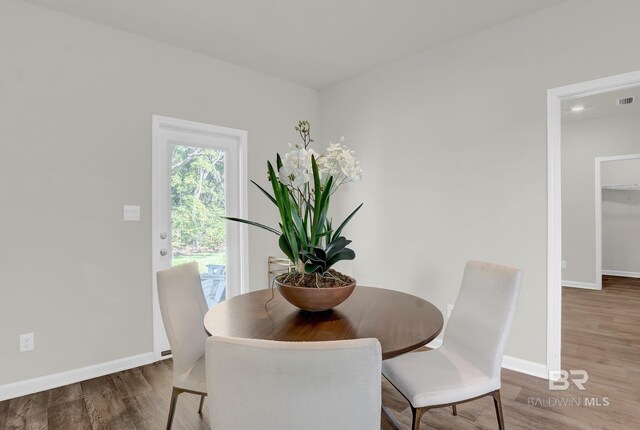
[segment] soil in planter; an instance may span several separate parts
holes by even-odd
[[[330,288],[343,287],[353,283],[354,279],[350,277],[332,269],[330,269],[323,275],[316,273],[307,273],[303,274],[297,273],[288,273],[280,275],[277,278],[278,282],[291,286],[314,288]]]

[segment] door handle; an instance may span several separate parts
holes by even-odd
[[[164,248],[160,250],[160,255],[162,256],[166,256],[168,253],[167,249]]]

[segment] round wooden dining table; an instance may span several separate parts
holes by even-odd
[[[326,341],[368,338],[377,338],[381,345],[383,359],[388,359],[416,349],[428,343],[438,335],[443,327],[443,316],[436,306],[425,300],[409,294],[386,289],[362,286],[357,286],[350,297],[344,302],[331,310],[319,312],[310,312],[302,311],[287,302],[276,289],[261,290],[237,296],[218,304],[207,312],[204,321],[204,327],[209,335],[283,341]]]

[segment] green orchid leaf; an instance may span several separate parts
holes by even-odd
[[[322,195],[320,175],[318,167],[317,162],[314,155],[312,155],[311,160],[313,176],[314,186],[314,204],[312,221],[311,232],[311,242],[316,245],[317,241],[318,227],[318,222],[320,217],[321,207],[321,199]]]
[[[330,193],[333,182],[333,177],[330,176],[321,192],[316,192],[316,197],[314,211],[314,223],[313,223],[311,235],[313,243],[317,243],[320,234],[321,234],[326,222],[329,205],[329,201]],[[318,176],[318,183],[320,183]]]
[[[296,235],[305,249],[308,245],[306,231],[302,219],[300,218],[299,211],[296,204],[295,206],[291,205],[290,208],[291,219],[293,220],[293,223],[296,230]]]
[[[305,265],[305,272],[308,273],[319,273],[321,274],[325,272],[322,270],[322,266],[316,264],[308,263],[306,264]]]
[[[332,258],[335,255],[341,251],[348,246],[352,242],[341,236],[336,239],[329,244],[326,249],[326,254],[328,259]]]
[[[322,248],[316,247],[314,249],[314,255],[319,259],[324,261],[327,259],[327,255],[325,251]]]
[[[363,205],[363,203],[361,203],[341,224],[335,231],[333,238],[339,237],[342,231],[347,224],[354,216],[360,209]]]
[[[332,230],[327,230],[317,235],[317,238],[319,238],[327,236],[331,234],[332,232]]]
[[[305,261],[309,261],[315,264],[322,265],[324,265],[325,261],[323,259],[319,258],[312,253],[311,253],[307,251],[302,251],[301,250],[300,255],[304,257]]]
[[[331,258],[327,261],[327,269],[335,264],[340,261],[347,260],[352,260],[354,259],[356,255],[354,251],[348,248],[345,248],[336,254]]]
[[[331,241],[332,237],[333,230],[332,227],[332,221],[331,219],[327,219],[325,223],[326,224],[325,231],[318,237],[325,237],[326,235],[325,242],[325,247],[327,247]]]
[[[272,185],[274,193],[276,200],[279,193],[279,189],[281,185],[278,179],[278,176],[272,165],[270,161],[267,161],[267,166],[268,176]]]
[[[281,235],[278,242],[280,248],[283,252],[291,261],[295,261],[294,255],[289,245],[285,236]]]
[[[284,186],[279,186],[279,190],[280,194],[277,198],[278,202],[278,207],[280,208],[283,233],[285,235],[290,246],[293,255],[297,257],[293,260],[294,264],[298,259],[299,251],[301,243],[300,242],[300,238],[296,235],[294,222],[291,217],[290,192],[288,188]]]
[[[277,202],[275,198],[270,194],[262,187],[254,181],[252,179],[251,182],[263,192],[267,197],[271,201],[277,206]]]
[[[223,216],[220,218],[223,218],[231,221],[243,223],[261,228],[271,232],[277,235],[281,235],[281,232],[271,227],[255,222],[247,220],[234,217]]]

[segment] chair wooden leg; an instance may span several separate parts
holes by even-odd
[[[454,416],[457,416],[457,409],[456,405],[452,405],[452,412]]]
[[[499,430],[503,430],[505,429],[503,412],[500,394],[500,390],[496,390],[491,394],[493,398],[498,422]]]
[[[412,430],[419,430],[420,425],[420,421],[423,415],[427,410],[427,408],[415,408],[411,407],[412,411],[413,418],[412,421]]]
[[[175,387],[174,386],[172,392],[171,396],[169,412],[168,416],[166,429],[169,430],[171,429],[178,397],[180,395],[182,391],[179,389]]]
[[[202,413],[202,411],[204,400],[206,395],[204,394],[201,395],[201,397],[198,412],[201,416]]]

